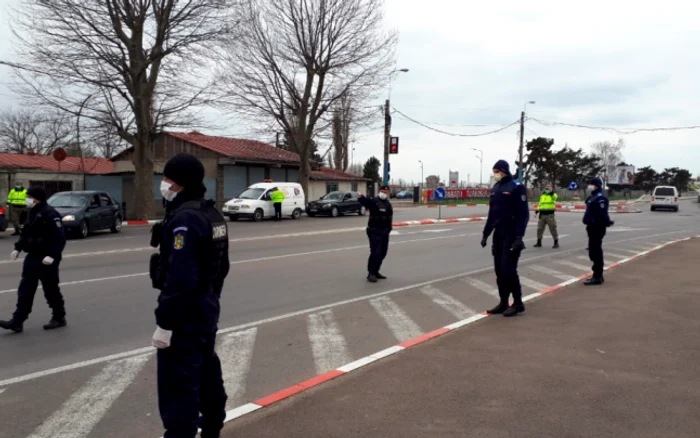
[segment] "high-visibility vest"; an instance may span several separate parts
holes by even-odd
[[[285,193],[280,190],[275,190],[271,195],[271,200],[275,203],[281,203],[283,202],[285,198]]]
[[[12,205],[21,206],[26,206],[26,201],[27,191],[26,189],[20,190],[12,189],[8,195],[8,204]]]
[[[539,201],[538,206],[539,211],[545,210],[546,211],[552,211],[556,209],[556,202],[559,196],[555,193],[553,194],[542,194]]]

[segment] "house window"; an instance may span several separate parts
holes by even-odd
[[[326,193],[329,193],[333,192],[338,191],[338,184],[336,183],[327,183],[326,189]]]
[[[356,182],[351,184],[351,191],[354,193],[358,192],[358,183]]]
[[[48,197],[49,197],[56,193],[61,192],[68,191],[72,191],[72,181],[33,181],[29,181],[30,186],[39,186],[44,188],[46,192]]]

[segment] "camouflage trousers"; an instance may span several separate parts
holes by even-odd
[[[542,239],[545,229],[548,226],[554,240],[558,240],[557,222],[554,214],[539,214],[539,220],[537,230],[537,239],[540,240]]]

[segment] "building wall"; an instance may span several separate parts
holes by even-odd
[[[59,187],[59,183],[65,183],[60,186],[74,191],[85,190],[84,174],[74,173],[64,173],[33,171],[24,171],[20,169],[3,169],[0,173],[0,203],[4,203],[7,199],[10,190],[16,181],[22,181],[25,187],[28,188],[32,182],[39,182],[43,183],[51,195]]]
[[[363,181],[356,182],[340,181],[323,181],[313,180],[309,182],[307,197],[307,202],[320,199],[324,195],[333,190],[344,191],[358,191],[364,194],[367,194],[367,182]]]
[[[123,191],[123,176],[119,175],[85,175],[85,184],[86,190],[104,191],[110,194],[120,205],[124,202]]]

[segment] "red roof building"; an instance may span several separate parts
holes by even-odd
[[[110,160],[102,158],[91,158],[67,157],[64,161],[60,162],[56,161],[52,156],[0,153],[0,169],[29,170],[52,172],[80,173],[89,174],[106,174],[112,172],[114,165]]]

